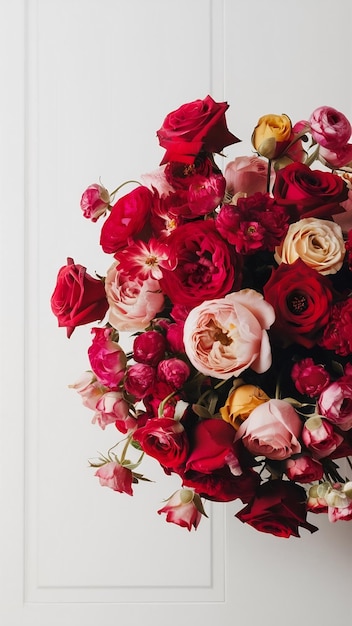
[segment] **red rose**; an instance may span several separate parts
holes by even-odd
[[[199,176],[206,177],[210,176],[214,170],[212,160],[209,158],[197,158],[194,163],[190,165],[181,162],[170,162],[165,167],[165,177],[168,183],[175,189],[180,189],[187,190],[194,179],[194,178]]]
[[[232,426],[220,419],[211,418],[200,421],[195,425],[191,435],[192,439],[192,448],[186,464],[186,471],[193,470],[202,473],[209,473],[228,465],[232,468],[238,467],[239,463],[235,451],[235,446],[234,441],[236,433]]]
[[[199,222],[190,222],[180,226],[173,231],[167,239],[167,243],[170,247],[172,256],[177,258],[177,267],[173,270],[163,269],[163,277],[160,281],[161,290],[169,296],[173,304],[181,304],[192,308],[206,300],[223,297],[234,288],[234,283],[238,281],[236,262],[237,258],[227,243],[221,238],[216,229],[212,219]]]
[[[268,533],[277,536],[287,538],[291,536],[300,537],[298,530],[301,526],[312,533],[319,529],[306,521],[306,493],[303,487],[289,481],[271,480],[264,483],[259,486],[254,497],[248,505],[235,515],[241,521],[252,526],[255,530]]]
[[[315,364],[311,357],[308,357],[294,364],[294,365],[291,371],[291,376],[296,388],[301,394],[310,396],[311,397],[318,396],[321,392],[330,382],[330,376],[324,366],[319,364]]]
[[[348,299],[345,301],[336,303],[331,309],[329,321],[324,330],[323,335],[319,343],[324,349],[332,350],[337,354],[344,356],[349,356],[352,352],[352,299]]]
[[[94,321],[103,319],[108,307],[103,281],[94,278],[88,274],[85,267],[81,265],[75,264],[72,258],[67,258],[67,265],[62,267],[58,272],[57,281],[54,291],[51,297],[51,305],[52,311],[57,318],[59,326],[67,328],[67,337],[71,336],[76,326],[87,324]]]
[[[312,347],[317,341],[329,318],[330,307],[332,299],[331,285],[329,279],[305,264],[302,260],[298,259],[290,265],[283,263],[277,268],[273,270],[270,278],[264,287],[264,297],[274,308],[276,317],[272,329],[277,336],[302,345],[308,348]]]
[[[228,502],[239,498],[243,503],[247,503],[252,498],[257,487],[260,482],[260,476],[256,471],[249,469],[237,476],[233,475],[228,466],[223,467],[210,473],[203,473],[190,470],[186,472],[182,475],[183,485],[195,489],[200,496],[209,500],[221,502]]]
[[[152,418],[147,421],[144,427],[137,429],[133,434],[133,439],[139,443],[146,454],[154,458],[164,467],[174,471],[183,466],[188,454],[189,445],[185,429],[180,422],[170,418]]]
[[[118,250],[125,247],[128,239],[140,234],[146,223],[150,213],[153,202],[153,194],[146,186],[139,186],[128,194],[120,198],[112,208],[109,216],[104,223],[101,230],[100,243],[104,252],[109,253],[114,253]]]
[[[197,155],[202,151],[210,153],[220,153],[224,147],[240,141],[228,129],[225,117],[225,113],[229,106],[226,102],[217,103],[209,95],[203,100],[197,100],[183,105],[166,116],[162,126],[157,132],[159,144],[167,150],[160,164],[173,161],[193,164]]]
[[[277,171],[273,194],[277,203],[288,208],[290,212],[292,221],[295,221],[303,217],[315,217],[324,219],[328,219],[333,215],[344,211],[340,204],[348,198],[348,189],[346,183],[341,177],[330,172],[325,172],[318,170],[311,170],[306,164],[295,162]]]

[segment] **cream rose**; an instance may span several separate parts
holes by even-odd
[[[301,446],[298,440],[302,430],[302,423],[295,409],[287,401],[276,399],[271,399],[254,409],[249,416],[240,427],[235,436],[235,441],[241,439],[245,447],[255,456],[263,456],[273,460],[283,460],[288,458],[294,454],[298,454],[301,450]]]
[[[345,247],[341,227],[332,221],[315,218],[304,218],[290,225],[283,242],[275,249],[275,259],[278,264],[282,263],[293,264],[299,257],[303,260],[305,264],[324,275],[336,273],[342,266],[345,254]]]
[[[237,292],[230,293],[223,298],[206,301],[191,310],[185,322],[184,331],[184,342],[187,355],[194,366],[203,374],[222,379],[227,379],[233,376],[238,376],[249,367],[258,373],[262,373],[270,367],[272,361],[271,348],[266,330],[274,323],[275,315],[273,307],[265,301],[261,294],[251,289],[244,289]]]
[[[141,280],[137,278],[133,280],[128,276],[118,271],[116,261],[108,270],[105,282],[105,287],[107,299],[110,306],[108,313],[108,321],[114,328],[120,331],[135,331],[145,329],[157,313],[161,311],[164,305],[164,297],[160,289],[159,282],[151,278],[145,280]]]

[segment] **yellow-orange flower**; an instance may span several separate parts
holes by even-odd
[[[278,156],[287,146],[291,139],[292,131],[292,126],[290,118],[285,114],[279,115],[270,114],[262,116],[259,120],[252,134],[252,145],[259,154],[269,159],[272,159]]]
[[[256,386],[251,384],[245,384],[236,388],[229,396],[223,408],[220,408],[220,413],[223,420],[229,423],[237,430],[242,423],[256,407],[270,399],[263,390]]]

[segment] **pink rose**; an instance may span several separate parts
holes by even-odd
[[[157,370],[157,375],[159,379],[168,383],[175,389],[181,389],[188,378],[190,374],[190,368],[188,364],[184,361],[179,358],[173,357],[159,362]]]
[[[301,446],[298,440],[302,429],[302,423],[295,409],[287,401],[276,399],[272,399],[255,408],[241,425],[236,434],[236,440],[241,439],[245,447],[255,456],[264,456],[270,459],[277,460],[284,460],[301,451]]]
[[[133,357],[135,361],[153,366],[155,366],[164,358],[166,349],[166,342],[163,334],[155,330],[150,330],[136,336],[133,343]]]
[[[142,363],[137,363],[128,367],[124,384],[126,391],[138,399],[142,399],[147,395],[152,393],[156,377],[156,369],[150,365]]]
[[[328,515],[329,521],[333,523],[337,521],[348,521],[352,520],[352,501],[350,501],[349,505],[345,507],[328,507]]]
[[[95,474],[99,479],[101,486],[105,486],[121,493],[126,493],[131,496],[133,495],[132,484],[133,477],[130,469],[123,467],[120,463],[112,461],[112,462],[107,463],[100,467]]]
[[[311,397],[318,396],[322,391],[330,382],[330,376],[323,365],[319,365],[314,363],[313,359],[309,357],[302,360],[294,365],[291,372],[291,377],[299,393],[310,396]]]
[[[332,169],[338,169],[347,166],[351,167],[352,159],[352,144],[349,143],[339,148],[334,150],[330,150],[321,146],[319,152],[319,159],[323,164]]]
[[[96,412],[91,423],[96,423],[104,430],[107,425],[114,424],[119,431],[125,434],[131,429],[135,428],[136,424],[136,420],[129,413],[129,405],[126,401],[122,392],[120,391],[110,391],[101,396],[96,405]]]
[[[272,360],[271,349],[267,332],[275,318],[274,310],[264,299],[262,295],[250,288],[228,294],[222,299],[205,301],[190,312],[186,320],[184,328],[184,342],[187,355],[194,366],[203,374],[226,380],[232,376],[238,376],[250,366],[256,373],[263,373],[270,367]]]
[[[121,347],[114,339],[116,335],[116,331],[112,328],[93,328],[91,332],[95,334],[91,345],[88,350],[88,355],[91,367],[97,378],[104,386],[111,388],[116,388],[123,378],[126,367],[127,361],[126,355]]]
[[[187,197],[188,205],[191,212],[191,217],[195,217],[208,214],[215,210],[224,197],[226,184],[225,178],[220,174],[212,174],[208,177],[195,177],[195,180],[192,180],[188,190]]]
[[[308,418],[303,427],[301,435],[302,440],[305,446],[312,452],[313,458],[318,459],[330,456],[343,441],[343,437],[338,433],[335,432],[333,426],[325,419],[318,416],[313,416]]]
[[[84,192],[81,198],[80,205],[82,211],[85,218],[89,219],[94,222],[96,222],[100,216],[105,215],[107,209],[108,209],[110,201],[110,195],[106,188],[98,184],[91,184]]]
[[[159,510],[157,514],[166,513],[166,521],[169,522],[174,523],[191,531],[192,527],[196,530],[204,513],[200,498],[193,490],[187,489],[181,489],[176,492],[167,500],[167,504]]]
[[[159,282],[150,278],[143,281],[138,278],[133,280],[125,274],[117,271],[117,264],[113,263],[107,273],[105,284],[106,295],[110,308],[108,314],[108,321],[114,328],[120,331],[136,331],[145,329],[157,313],[161,311],[164,305],[164,297],[160,290]]]
[[[351,124],[344,114],[334,108],[327,106],[323,106],[314,110],[309,119],[309,123],[312,136],[318,144],[331,150],[340,148],[346,144],[351,135]]]
[[[101,232],[100,243],[104,252],[109,253],[114,253],[118,250],[125,247],[127,240],[135,237],[141,233],[148,219],[151,209],[153,201],[153,194],[147,187],[139,186],[128,194],[120,198],[112,208],[110,214],[104,223]]]
[[[319,481],[322,479],[324,472],[322,464],[318,461],[311,458],[310,456],[304,454],[296,458],[291,458],[286,461],[285,466],[285,473],[289,479],[301,483],[310,483],[314,481]]]
[[[347,431],[352,428],[352,371],[351,373],[341,377],[336,381],[332,383],[322,391],[318,401],[318,407],[321,415],[344,431]]]
[[[267,161],[256,156],[241,156],[228,163],[225,169],[226,189],[231,196],[241,192],[250,196],[257,192],[266,193],[267,187]]]

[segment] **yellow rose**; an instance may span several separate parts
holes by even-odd
[[[269,159],[272,159],[278,156],[287,146],[290,141],[292,133],[292,126],[290,118],[285,114],[279,115],[269,114],[261,117],[258,122],[252,134],[252,145],[259,154]]]
[[[223,420],[229,423],[237,430],[245,419],[249,416],[253,409],[270,399],[263,390],[252,384],[244,384],[234,390],[229,396],[224,407],[220,408],[220,413]]]

